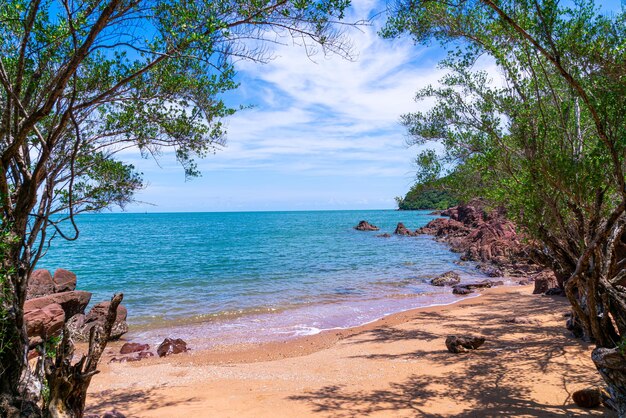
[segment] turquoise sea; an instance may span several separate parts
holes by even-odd
[[[108,213],[78,216],[80,235],[78,241],[68,242],[57,239],[37,267],[53,270],[60,266],[78,274],[78,288],[92,292],[94,302],[109,299],[113,293],[123,290],[131,328],[129,338],[158,339],[164,335],[181,336],[207,345],[237,341],[254,342],[278,337],[282,338],[315,333],[319,330],[360,325],[388,314],[421,306],[450,303],[458,298],[448,290],[427,284],[432,277],[449,270],[457,270],[466,282],[483,278],[471,264],[458,265],[459,256],[428,236],[383,238],[376,236],[385,232],[392,234],[398,221],[412,229],[419,228],[435,217],[424,211],[404,212],[389,210],[358,211],[246,212],[236,213]],[[362,219],[381,227],[380,232],[363,232],[352,229]]]

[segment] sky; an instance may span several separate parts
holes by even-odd
[[[413,97],[418,89],[434,83],[444,74],[436,65],[445,54],[439,47],[415,45],[409,38],[390,40],[381,39],[376,32],[384,23],[384,15],[367,27],[347,30],[356,55],[353,60],[319,54],[309,58],[303,48],[287,43],[273,48],[274,59],[267,63],[237,62],[239,88],[225,97],[230,105],[252,105],[225,120],[227,128],[227,146],[197,163],[203,176],[188,180],[171,154],[164,153],[157,161],[128,154],[123,159],[134,164],[143,175],[147,186],[136,195],[137,202],[125,208],[130,212],[167,212],[385,209],[396,208],[394,196],[403,196],[414,182],[415,168],[413,161],[419,150],[406,146],[406,130],[398,123],[401,114],[430,107],[428,102],[415,103]],[[385,2],[371,0],[355,0],[346,20],[359,20],[385,10]],[[487,61],[483,69],[497,74]]]

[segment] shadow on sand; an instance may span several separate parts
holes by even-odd
[[[352,345],[367,342],[390,343],[402,340],[425,340],[431,342],[435,350],[419,350],[401,353],[366,353],[352,357],[376,361],[410,361],[424,358],[435,368],[450,369],[461,362],[463,367],[441,373],[430,374],[428,369],[423,375],[412,375],[404,381],[393,383],[379,390],[365,391],[352,391],[349,386],[331,385],[288,398],[293,401],[308,403],[312,411],[324,416],[341,417],[359,417],[377,413],[431,418],[450,417],[573,417],[602,416],[603,410],[580,410],[571,401],[572,386],[599,384],[599,376],[589,377],[589,366],[565,361],[566,352],[587,350],[590,346],[570,337],[564,326],[548,326],[536,323],[513,324],[506,321],[514,317],[522,315],[532,320],[532,316],[548,314],[561,316],[564,311],[562,302],[555,304],[542,297],[521,298],[513,303],[504,303],[491,299],[487,294],[480,303],[496,305],[490,315],[462,315],[453,317],[446,311],[417,313],[414,318],[441,323],[441,334],[406,330],[392,326],[384,326],[358,334]],[[567,399],[559,406],[539,403],[533,399],[533,380],[540,379],[549,367],[560,371],[562,392]],[[480,333],[488,339],[485,345],[475,352],[456,355],[448,352],[443,344],[445,336],[456,333]],[[459,405],[455,413],[433,413],[437,405]],[[532,369],[532,374],[523,373]]]

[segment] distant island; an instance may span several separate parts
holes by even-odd
[[[404,197],[399,196],[395,198],[398,206],[398,210],[443,210],[457,205],[460,203],[458,198],[448,191],[442,189],[439,185],[432,183],[417,183],[411,187]]]

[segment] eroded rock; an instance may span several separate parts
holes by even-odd
[[[125,343],[120,349],[120,354],[127,354],[144,351],[149,350],[149,346],[148,344],[144,344],[129,342],[130,343]]]
[[[557,279],[554,273],[550,271],[545,270],[532,276],[530,279],[534,281],[535,287],[532,294],[542,294],[548,291],[549,289],[558,287]]]
[[[380,229],[379,228],[375,226],[364,220],[361,220],[358,225],[353,228],[360,231],[377,231]]]
[[[481,336],[468,336],[447,336],[445,343],[448,350],[453,353],[460,353],[465,352],[468,350],[475,350],[485,343],[485,338]]]
[[[453,286],[459,284],[461,280],[459,274],[453,271],[448,271],[437,277],[431,280],[431,284],[435,286]]]
[[[395,228],[394,234],[398,235],[407,236],[414,236],[418,234],[414,232],[413,232],[406,228],[404,224],[402,223],[398,223],[396,229]]]
[[[84,313],[85,308],[88,304],[92,293],[84,291],[70,291],[68,292],[55,293],[38,298],[27,300],[24,305],[24,310],[28,311],[36,309],[41,309],[52,304],[59,304],[63,308],[66,318],[70,318],[75,315]]]
[[[55,292],[54,287],[54,283],[53,278],[49,271],[45,269],[39,269],[32,272],[28,281],[27,294],[26,298],[31,299],[38,298],[49,295]]]
[[[169,355],[181,353],[185,352],[189,350],[185,341],[179,338],[175,339],[167,338],[157,347],[157,353],[160,357],[164,357]]]
[[[41,308],[35,308],[24,312],[24,320],[26,323],[28,337],[32,340],[29,344],[33,346],[61,333],[66,318],[65,313],[61,305],[52,303]]]
[[[77,280],[77,276],[73,272],[60,268],[55,271],[53,278],[54,286],[54,292],[57,293],[61,292],[72,291],[76,289]]]

